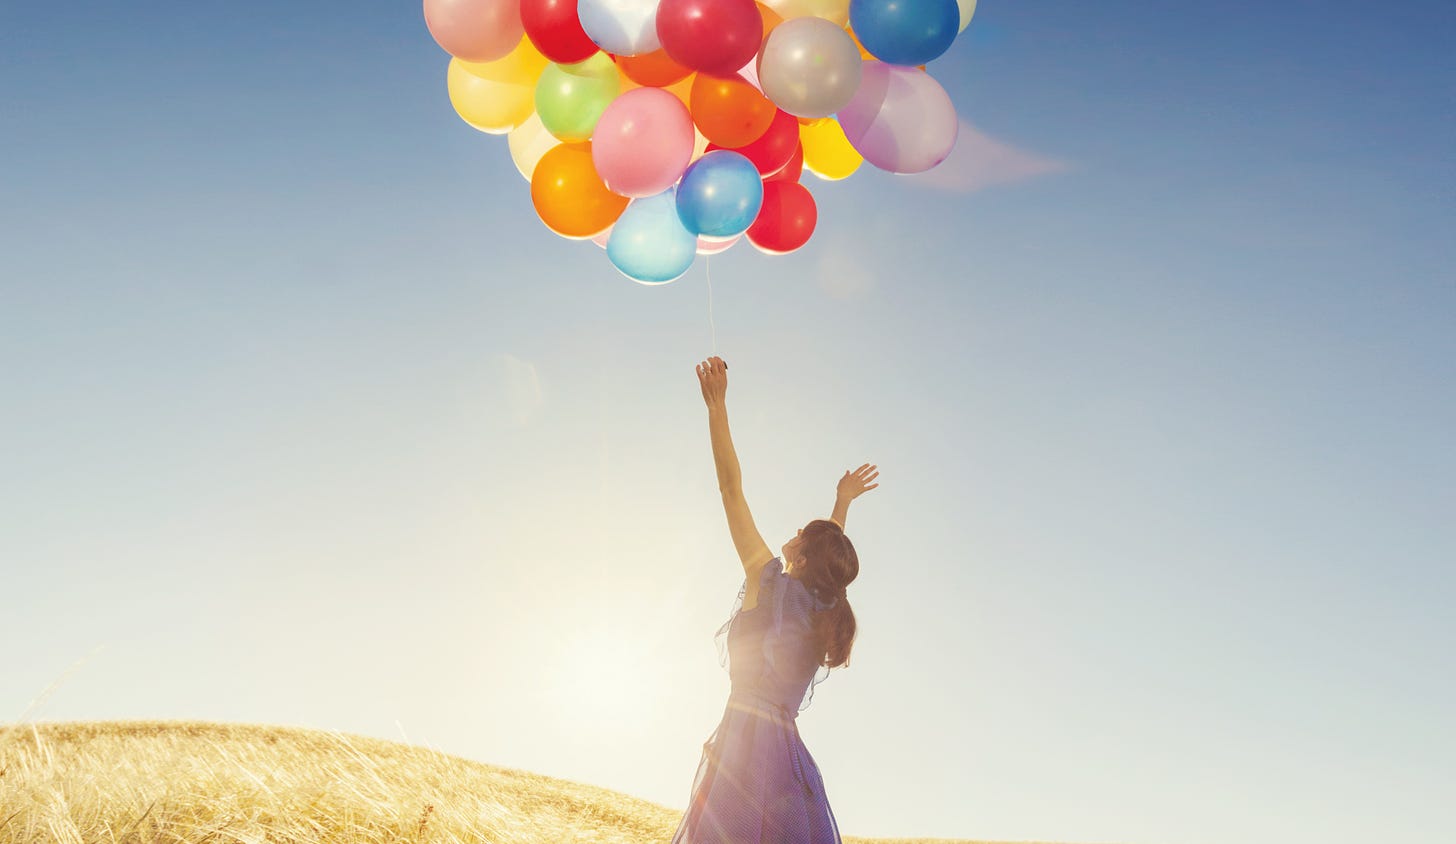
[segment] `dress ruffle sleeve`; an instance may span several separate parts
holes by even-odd
[[[800,581],[785,574],[780,558],[774,558],[765,564],[760,574],[759,606],[768,610],[772,618],[772,638],[776,641],[782,641],[785,635],[800,635],[799,631],[808,631],[810,624],[810,612],[814,606],[814,598]]]
[[[803,669],[802,665],[779,666],[781,659],[798,660],[806,657],[802,648],[812,635],[811,611],[825,609],[828,605],[818,601],[799,580],[784,573],[782,559],[775,557],[764,564],[759,574],[759,592],[756,607],[746,611],[742,609],[747,583],[746,578],[736,598],[728,619],[717,631],[715,638],[720,664],[731,673],[730,650],[727,643],[728,634],[735,620],[743,613],[766,616],[757,624],[763,624],[762,659],[764,676],[791,675]],[[800,712],[809,706],[816,685],[828,677],[828,669],[820,667],[808,685],[798,707]]]

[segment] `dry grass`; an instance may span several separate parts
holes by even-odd
[[[135,844],[159,842],[396,844],[598,842],[667,842],[682,812],[604,789],[476,762],[395,742],[316,730],[184,721],[42,723],[0,726],[0,844]],[[846,838],[852,844],[927,844],[926,840]]]

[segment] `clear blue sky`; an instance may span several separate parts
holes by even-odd
[[[984,3],[967,33],[931,68],[978,131],[1065,170],[969,193],[865,169],[842,183],[813,182],[821,228],[801,253],[772,259],[741,245],[712,261],[712,324],[702,260],[678,283],[646,288],[623,279],[592,244],[559,240],[537,220],[502,139],[460,122],[445,96],[446,56],[428,36],[418,3],[6,4],[0,15],[0,639],[6,646],[0,721],[12,721],[80,659],[29,719],[185,718],[304,725],[428,743],[452,754],[592,782],[681,808],[728,689],[711,643],[742,578],[718,500],[695,363],[715,352],[730,362],[729,407],[750,505],[772,548],[830,508],[837,477],[866,461],[880,465],[882,485],[856,503],[847,521],[864,569],[850,593],[862,625],[851,667],[828,680],[800,722],[846,834],[1142,843],[1433,841],[1453,827],[1456,605],[1456,335],[1453,15],[1447,3]]]

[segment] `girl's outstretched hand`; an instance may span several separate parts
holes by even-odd
[[[720,357],[714,356],[704,361],[697,366],[697,374],[705,403],[710,409],[724,407],[727,380],[726,371],[728,366]]]
[[[878,475],[877,467],[871,464],[864,464],[852,473],[847,471],[839,481],[837,487],[837,495],[840,500],[851,501],[867,491],[877,487],[878,483],[868,484],[868,482],[875,479]]]

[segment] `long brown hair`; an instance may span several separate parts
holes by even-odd
[[[805,525],[801,536],[803,561],[795,570],[795,575],[821,602],[834,604],[826,610],[813,612],[811,618],[814,634],[824,651],[820,664],[831,668],[847,665],[857,627],[854,614],[845,594],[845,589],[859,574],[858,554],[838,523],[827,519],[816,519]]]

